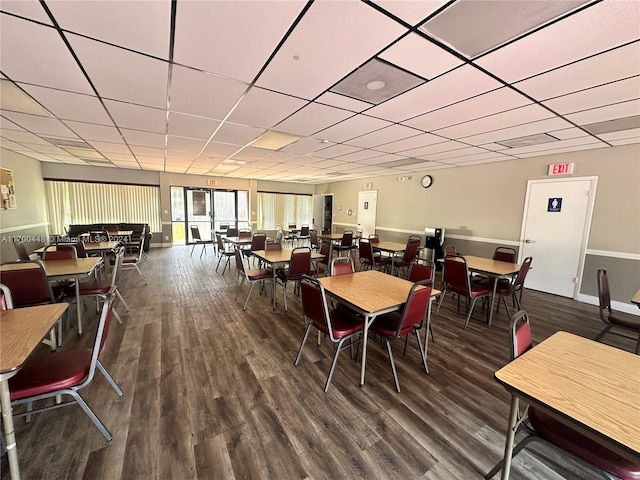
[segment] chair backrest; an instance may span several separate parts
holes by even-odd
[[[354,273],[355,271],[354,265],[352,259],[349,257],[339,257],[331,260],[330,275],[333,276],[337,276],[341,275]]]
[[[238,231],[238,237],[241,238],[245,239],[252,238],[252,234],[251,229],[243,228]]]
[[[448,255],[457,255],[457,251],[455,246],[453,245],[446,245],[443,250],[443,253],[445,257]]]
[[[288,229],[291,230],[293,230],[297,228],[295,223],[289,223],[288,225]]]
[[[310,229],[309,225],[302,225],[301,228],[299,235],[302,237],[305,237],[310,235]]]
[[[220,231],[223,233],[227,231],[229,227],[229,224],[225,223],[221,223],[219,227]]]
[[[418,249],[420,244],[420,243],[422,239],[421,238],[419,235],[410,235],[408,238],[408,242],[413,241],[417,241],[418,243]]]
[[[452,290],[469,295],[471,288],[468,267],[465,258],[459,255],[448,255],[445,257],[444,268],[444,283],[448,285]]]
[[[219,252],[226,252],[225,243],[222,239],[222,237],[220,233],[217,233],[216,236],[216,241]]]
[[[81,239],[76,242],[61,242],[56,244],[56,250],[65,249],[70,249],[71,247],[75,248],[76,254],[76,258],[86,258],[87,254],[84,243]]]
[[[113,266],[112,277],[112,287],[116,287],[119,280],[122,269],[124,258],[125,250],[124,246],[119,246],[114,250],[115,256],[115,261]]]
[[[406,246],[403,257],[402,263],[407,264],[414,260],[416,258],[419,245],[419,239],[409,239]]]
[[[326,234],[330,234],[331,233],[330,229],[325,229],[323,228],[321,233],[324,235]]]
[[[239,235],[239,231],[237,227],[229,227],[226,233],[228,237],[238,237]]]
[[[237,271],[239,274],[246,275],[245,269],[244,266],[244,262],[243,262],[241,249],[237,248],[235,250],[234,248],[234,253]]]
[[[497,247],[495,250],[492,258],[495,260],[511,263],[515,263],[517,258],[517,254],[516,250],[510,247]]]
[[[349,230],[344,230],[341,242],[341,246],[351,246],[353,243],[353,231]]]
[[[267,237],[266,233],[260,232],[258,232],[252,235],[251,248],[252,251],[257,250],[264,250],[266,249],[266,245]]]
[[[368,239],[371,244],[378,244],[379,242],[379,238],[377,234],[370,234],[368,237]]]
[[[199,231],[199,227],[196,225],[191,225],[190,228],[192,240],[201,240],[201,236]]]
[[[306,324],[313,324],[317,328],[330,336],[331,341],[336,342],[333,332],[325,290],[321,283],[317,279],[304,275],[301,281],[301,296],[303,316]]]
[[[373,264],[374,262],[373,252],[373,248],[371,243],[369,239],[360,239],[358,247],[359,257],[361,262]]]
[[[77,252],[75,246],[70,244],[64,245],[63,243],[58,245],[50,245],[44,248],[42,259],[45,260],[54,260],[73,259],[77,259]]]
[[[293,249],[291,255],[289,265],[288,275],[290,276],[294,275],[309,274],[311,267],[311,251],[309,247],[300,247]]]
[[[597,281],[599,304],[599,312],[601,320],[605,323],[609,325],[609,317],[612,313],[610,291],[606,268],[597,269]]]
[[[317,235],[317,230],[310,230],[309,233],[310,243],[312,247],[313,248],[317,248],[319,247],[319,243]]]
[[[419,263],[415,258],[410,267],[408,277],[408,281],[412,282],[416,282],[424,280],[429,280],[429,284],[433,285],[435,273],[435,267],[434,263],[429,260],[423,260]]]
[[[14,270],[4,270],[0,271],[0,282],[8,287],[11,292],[14,307],[19,308],[23,307],[55,303],[55,298],[43,267],[40,263],[32,261],[28,262],[24,261],[6,262],[3,265],[21,264],[25,267]]]
[[[398,323],[395,337],[403,336],[409,333],[413,330],[415,325],[420,324],[426,317],[432,288],[428,280],[423,280],[414,283],[411,288],[404,306],[402,316],[402,321]]]
[[[14,241],[14,246],[18,255],[18,259],[22,261],[29,261],[31,260],[25,245],[24,243]]]
[[[282,243],[277,241],[275,242],[270,242],[266,243],[265,248],[265,250],[282,250]]]
[[[108,235],[113,236],[117,236],[119,232],[119,229],[117,225],[113,224],[106,224],[108,225],[103,225],[102,229],[108,233]]]
[[[514,315],[510,321],[511,345],[511,359],[513,360],[525,352],[532,348],[533,344],[529,319],[526,311],[520,310],[514,314]]]
[[[321,245],[320,246],[319,252],[324,258],[320,260],[321,263],[328,264],[329,262],[329,256],[331,249],[331,243],[328,241],[322,241]]]
[[[4,311],[5,310],[13,309],[13,303],[11,293],[9,287],[3,284],[0,284],[0,310]]]

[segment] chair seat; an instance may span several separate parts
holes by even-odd
[[[44,354],[30,358],[14,377],[9,380],[10,395],[11,401],[17,400],[71,387],[79,384],[89,373],[92,352],[90,348],[81,350],[61,351]]]
[[[306,275],[306,273],[294,274],[293,275],[289,274],[289,270],[287,269],[277,269],[276,274],[277,278],[283,281],[296,281],[301,280],[304,275]]]
[[[270,279],[274,276],[272,270],[259,268],[257,269],[248,269],[245,271],[248,279],[251,281],[254,281],[266,279]]]
[[[378,316],[370,328],[375,332],[386,337],[395,337],[397,332],[399,323],[402,322],[403,317],[401,313],[397,312],[394,312]],[[399,336],[405,335],[413,331],[414,325],[408,323],[404,329],[400,331]]]
[[[537,409],[530,407],[528,411],[529,420],[538,436],[605,471],[625,480],[640,480],[640,464],[635,464],[623,457],[558,421]]]
[[[103,281],[96,281],[92,282],[81,282],[79,285],[79,291],[80,295],[104,295],[108,293],[111,288],[111,282]],[[65,295],[69,297],[75,297],[75,287],[71,287],[65,290]]]
[[[636,330],[640,333],[640,317],[636,317],[631,315],[627,316],[620,312],[615,312],[615,315],[609,315],[608,319],[612,325],[617,326],[624,327],[628,329]]]
[[[340,339],[348,336],[363,330],[363,322],[359,319],[343,309],[333,309],[329,311],[334,337]],[[329,335],[328,328],[323,324],[318,322],[314,322],[314,327],[325,334]]]
[[[480,284],[476,284],[472,282],[471,285],[471,289],[470,294],[472,298],[491,294],[491,290],[488,285]],[[449,290],[455,293],[465,296],[467,295],[466,289],[458,291],[458,289],[453,286],[449,286]]]

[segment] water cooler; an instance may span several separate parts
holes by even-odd
[[[445,235],[445,227],[425,227],[425,257],[435,263],[437,259],[443,257],[443,247]]]

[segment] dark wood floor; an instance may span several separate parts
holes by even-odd
[[[234,297],[237,281],[235,268],[223,275],[215,272],[216,260],[210,252],[201,259],[189,256],[190,247],[152,250],[142,268],[149,282],[145,287],[135,271],[124,271],[121,289],[131,308],[124,325],[113,324],[102,361],[125,393],[120,399],[100,374],[82,395],[114,435],[113,442],[107,442],[77,405],[36,416],[31,423],[16,419],[16,435],[23,479],[89,479],[93,480],[170,479],[480,479],[501,457],[510,396],[493,380],[493,373],[508,361],[508,320],[503,308],[494,318],[494,324],[488,328],[480,308],[465,331],[463,315],[456,312],[454,300],[447,298],[438,317],[434,318],[435,343],[429,343],[429,376],[423,372],[414,338],[404,358],[399,344],[394,348],[402,392],[396,393],[385,351],[375,342],[370,342],[366,386],[358,387],[359,367],[343,351],[328,394],[322,390],[333,352],[330,342],[324,341],[319,349],[310,341],[297,368],[292,365],[303,331],[299,298],[289,293],[289,312],[273,311],[266,297],[254,294],[245,313]],[[593,338],[600,329],[597,307],[527,290],[523,303],[530,314],[536,342],[561,329]],[[575,473],[563,478],[526,451],[519,455],[512,470],[512,479],[588,479],[597,477],[540,446],[532,448],[566,464]],[[80,340],[70,330],[65,340],[64,349],[91,342],[90,333],[97,320],[90,308],[85,317],[86,333]],[[631,351],[635,342],[610,336],[610,342]],[[2,479],[9,478],[6,457],[2,457]]]

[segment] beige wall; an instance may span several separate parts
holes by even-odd
[[[17,209],[0,210],[0,230],[1,234],[0,255],[0,261],[17,260],[17,255],[11,241],[16,237],[21,240],[27,240],[27,247],[29,251],[42,246],[49,233],[44,188],[42,177],[41,163],[37,160],[0,148],[0,167],[13,170]]]
[[[547,166],[552,163],[573,162],[575,166],[573,177],[598,176],[597,190],[585,264],[585,276],[580,293],[595,295],[595,265],[615,269],[616,291],[613,295],[626,303],[640,286],[640,145],[629,145],[616,147],[472,166],[410,173],[399,173],[391,177],[371,178],[320,185],[316,189],[316,193],[334,193],[334,222],[355,226],[357,215],[347,216],[347,209],[356,210],[358,194],[365,182],[373,182],[373,189],[378,191],[377,228],[381,239],[405,241],[410,232],[424,232],[425,226],[445,226],[447,234],[459,237],[451,243],[464,244],[465,253],[485,254],[501,243],[518,242],[520,236],[527,181],[547,178]],[[433,186],[426,190],[420,186],[420,178],[427,173],[434,177]],[[398,176],[411,175],[411,181],[399,182]]]

